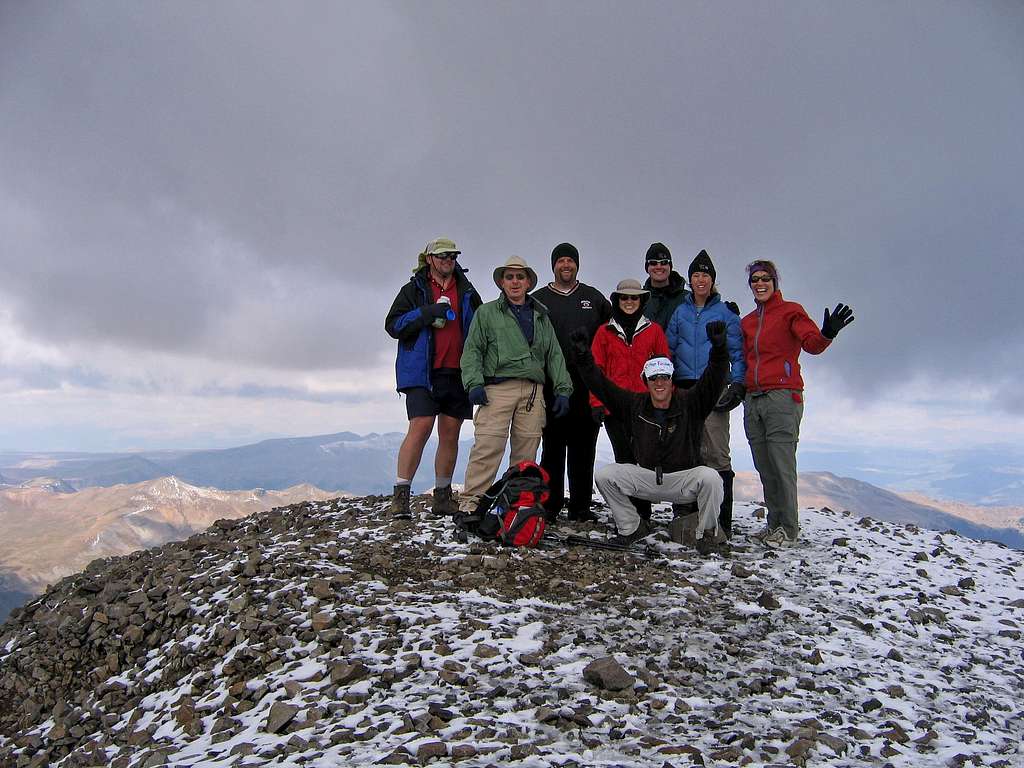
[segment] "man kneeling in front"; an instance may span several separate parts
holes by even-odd
[[[594,476],[597,486],[610,508],[619,534],[609,541],[625,547],[652,533],[648,523],[640,518],[629,497],[677,503],[697,502],[699,510],[695,544],[702,555],[712,551],[719,536],[718,515],[723,496],[723,485],[719,473],[710,467],[700,465],[700,447],[704,421],[715,406],[729,372],[729,362],[725,322],[708,323],[706,330],[711,346],[708,363],[698,382],[690,390],[677,390],[672,383],[673,363],[666,357],[653,358],[645,364],[642,375],[647,388],[647,394],[627,391],[610,382],[594,363],[586,335],[575,331],[571,338],[571,350],[585,385],[631,428],[636,464],[611,464],[600,468]]]

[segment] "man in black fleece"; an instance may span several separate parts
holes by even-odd
[[[611,305],[600,291],[577,280],[579,265],[579,252],[571,243],[561,243],[552,250],[551,259],[554,281],[532,293],[532,297],[547,308],[573,384],[569,415],[560,419],[548,418],[543,433],[541,465],[550,474],[550,497],[545,506],[549,522],[554,522],[565,503],[564,485],[567,457],[569,486],[568,519],[580,521],[593,519],[591,508],[594,465],[599,427],[592,419],[589,401],[589,393],[566,354],[570,333],[581,328],[591,342],[597,329],[611,317]],[[549,411],[554,397],[548,386],[544,392]]]
[[[716,404],[729,371],[725,323],[716,320],[705,327],[712,346],[707,366],[695,385],[690,390],[677,390],[672,383],[673,364],[666,358],[654,358],[645,364],[643,377],[648,389],[647,394],[630,392],[611,383],[595,365],[586,336],[582,333],[572,333],[570,353],[585,384],[615,413],[628,414],[636,464],[608,464],[596,472],[597,486],[611,509],[619,535],[610,540],[626,547],[652,532],[630,501],[630,497],[677,503],[698,501],[699,521],[696,533],[698,551],[709,552],[718,536],[718,514],[723,496],[722,479],[716,471],[700,464],[700,448],[704,421]]]
[[[685,279],[673,269],[672,256],[667,246],[659,242],[650,244],[645,256],[645,270],[649,276],[644,285],[644,289],[650,291],[650,298],[644,309],[644,315],[660,325],[663,330],[667,330],[669,322],[675,310],[687,295]]]

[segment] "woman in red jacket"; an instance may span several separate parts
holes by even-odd
[[[643,316],[643,309],[651,293],[643,289],[638,280],[626,279],[619,282],[610,296],[612,307],[612,318],[597,330],[592,345],[592,353],[597,367],[615,384],[627,390],[642,393],[648,391],[641,377],[644,364],[653,357],[670,357],[666,335],[660,325]],[[590,399],[592,414],[596,422],[604,422],[617,464],[635,464],[628,421],[609,411],[592,392]],[[649,521],[651,516],[651,501],[630,498],[643,520]]]
[[[759,260],[747,266],[748,280],[757,308],[742,319],[747,391],[744,401],[744,428],[763,488],[768,520],[765,529],[755,536],[766,545],[775,548],[789,546],[796,542],[799,533],[796,454],[803,409],[803,386],[798,359],[801,350],[818,355],[827,348],[840,330],[854,320],[852,309],[840,302],[831,314],[826,307],[821,331],[800,304],[784,300],[779,288],[778,270],[771,261]]]

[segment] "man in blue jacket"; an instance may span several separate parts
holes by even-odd
[[[481,303],[479,295],[457,262],[460,253],[452,239],[438,238],[428,243],[409,282],[400,290],[386,318],[385,329],[398,343],[396,366],[397,390],[405,395],[409,427],[399,451],[397,473],[390,510],[395,519],[411,519],[410,486],[419,465],[424,447],[437,420],[438,431],[432,513],[439,515],[453,515],[458,509],[451,488],[462,421],[472,417],[472,407],[462,383],[460,362],[464,343],[474,312]]]

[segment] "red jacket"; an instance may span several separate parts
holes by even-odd
[[[613,384],[630,391],[643,393],[647,390],[641,378],[642,367],[650,358],[662,356],[671,358],[665,334],[661,326],[645,317],[641,317],[634,332],[632,344],[627,344],[624,332],[619,324],[613,319],[599,327],[592,343],[592,353],[596,365]],[[604,405],[592,392],[589,400],[592,407]]]
[[[800,304],[784,300],[781,293],[777,289],[769,299],[741,320],[744,342],[744,352],[747,368],[745,383],[748,392],[781,389],[803,390],[803,386],[798,359],[801,348],[811,354],[820,354],[830,345],[831,339],[825,337]]]

